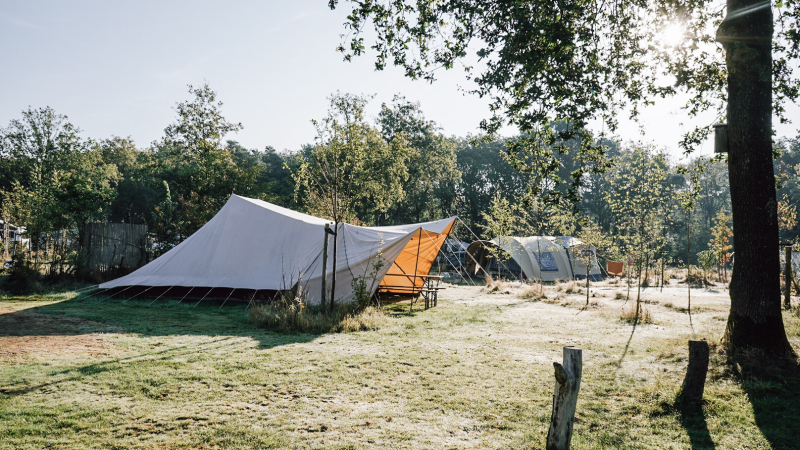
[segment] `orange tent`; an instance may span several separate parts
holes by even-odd
[[[421,228],[415,233],[395,260],[379,284],[378,293],[406,294],[412,295],[419,293],[425,283],[425,278],[429,273],[434,261],[446,239],[450,233],[455,222],[455,219],[440,233],[431,232]]]

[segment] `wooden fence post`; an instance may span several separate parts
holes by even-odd
[[[709,361],[709,347],[706,341],[689,340],[689,358],[686,376],[684,380],[680,396],[681,400],[685,402],[699,402],[702,400]]]
[[[555,389],[553,397],[553,406],[549,431],[547,437],[546,450],[568,450],[573,430],[573,425],[582,372],[582,350],[571,347],[563,347],[563,365],[556,362],[553,363],[555,371]]]

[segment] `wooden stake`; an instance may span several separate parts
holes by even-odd
[[[582,350],[571,347],[563,347],[563,365],[554,361],[555,377],[556,381],[553,399],[553,406],[549,431],[547,437],[546,450],[568,450],[573,430],[573,425],[582,372]]]

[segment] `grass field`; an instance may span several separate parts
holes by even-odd
[[[251,326],[244,306],[178,303],[174,300],[122,300],[79,297],[74,293],[32,297],[6,297],[0,301],[0,449],[257,448],[393,449],[544,448],[554,383],[552,361],[560,361],[563,345],[583,348],[584,368],[572,449],[663,449],[789,449],[800,448],[800,378],[783,374],[770,377],[742,377],[728,367],[715,345],[724,327],[728,305],[727,290],[695,289],[691,327],[686,310],[685,286],[644,290],[645,305],[654,323],[633,325],[621,318],[632,303],[614,297],[625,288],[604,283],[594,288],[599,295],[584,309],[585,296],[572,286],[547,287],[546,298],[534,301],[517,285],[500,286],[492,293],[481,287],[451,287],[444,292],[436,308],[408,313],[408,303],[387,307],[384,322],[378,331],[319,335],[271,333]],[[704,337],[712,343],[712,359],[702,411],[684,411],[673,404],[686,369],[687,339]],[[792,344],[800,350],[800,315],[797,310],[783,313]]]

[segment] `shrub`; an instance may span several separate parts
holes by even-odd
[[[630,307],[623,309],[623,310],[620,316],[621,320],[627,323],[633,324],[638,322],[640,324],[649,324],[653,323],[653,318],[651,314],[647,308],[645,308],[644,304],[639,304],[638,316],[638,320],[636,312],[637,310],[635,302]]]
[[[286,290],[277,298],[267,303],[253,307],[249,311],[249,319],[258,327],[285,333],[300,332],[304,333],[349,332],[376,330],[385,322],[386,318],[382,309],[372,306],[364,306],[357,303],[351,304],[339,304],[332,312],[326,305],[317,305],[309,306],[304,299]]]
[[[614,299],[619,300],[625,299],[626,297],[624,293],[617,291],[614,295]]]
[[[23,253],[16,253],[12,258],[12,267],[8,269],[9,274],[5,281],[3,288],[14,295],[20,295],[40,293],[45,289],[41,281],[41,276],[25,258]]]
[[[493,293],[510,294],[510,289],[507,282],[500,280],[496,280],[491,278],[487,276],[485,280],[487,291],[489,293]]]
[[[523,287],[519,294],[520,298],[531,301],[537,301],[547,299],[545,292],[544,287],[541,283],[536,283],[531,285],[527,285]]]

